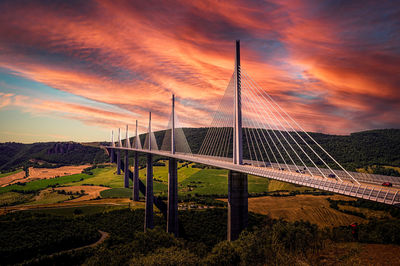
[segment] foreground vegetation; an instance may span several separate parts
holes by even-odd
[[[68,218],[60,218],[56,212],[44,214],[41,210],[8,214],[1,217],[0,228],[4,233],[0,237],[2,264],[12,264],[24,261],[24,265],[77,265],[81,264],[92,265],[157,265],[161,262],[165,265],[278,265],[322,264],[326,259],[325,249],[348,242],[371,243],[400,244],[400,220],[375,220],[359,227],[359,238],[355,240],[349,227],[338,227],[331,229],[321,229],[314,225],[304,221],[290,222],[270,219],[269,217],[250,213],[248,229],[242,233],[238,241],[226,242],[226,224],[227,214],[226,209],[216,209],[179,212],[180,226],[180,237],[176,239],[173,235],[165,233],[165,219],[161,216],[155,215],[155,229],[143,233],[144,209],[133,210],[127,209],[102,212],[83,213],[77,210]],[[98,230],[108,232],[111,236],[102,244],[93,248],[57,253],[57,252],[96,242],[99,237]],[[348,257],[336,257],[336,263],[348,263]],[[352,248],[352,256],[356,256],[358,251],[357,246]],[[19,255],[23,249],[23,256]]]

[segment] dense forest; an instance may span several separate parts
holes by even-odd
[[[216,209],[183,211],[179,211],[180,227],[179,239],[165,232],[165,223],[162,216],[155,215],[155,229],[143,232],[144,209],[133,210],[125,209],[85,216],[77,214],[72,218],[63,218],[31,212],[21,212],[9,214],[0,218],[0,229],[4,233],[1,237],[1,248],[2,264],[20,263],[24,261],[23,265],[158,265],[196,265],[320,265],[324,258],[320,251],[328,244],[353,241],[363,243],[375,243],[400,244],[400,220],[372,220],[368,223],[359,226],[358,236],[355,240],[350,227],[337,227],[330,229],[322,229],[305,221],[288,222],[250,213],[248,229],[243,232],[238,240],[231,242],[226,241],[226,209]],[[97,230],[101,230],[110,234],[109,238],[102,244],[97,247],[63,253],[52,253],[86,244],[90,241],[95,242],[99,237]]]

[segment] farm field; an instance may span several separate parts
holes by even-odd
[[[301,220],[310,222],[316,224],[321,227],[334,227],[344,225],[348,225],[354,222],[362,223],[367,221],[359,217],[343,213],[334,209],[330,208],[327,198],[350,200],[350,198],[342,196],[325,196],[303,195],[295,195],[297,196],[277,197],[270,197],[272,196],[263,197],[249,198],[249,211],[260,214],[267,215],[272,218],[277,219],[281,218],[288,221],[296,221]],[[223,201],[227,201],[227,199],[222,199]]]
[[[0,187],[2,187],[7,185],[17,180],[23,180],[25,176],[25,172],[21,170],[17,170],[9,173],[4,173],[0,175],[2,175],[0,178]]]
[[[30,210],[51,212],[58,212],[57,209],[72,208],[84,207],[89,206],[112,206],[122,208],[129,208],[129,207],[133,209],[138,208],[144,208],[144,202],[133,202],[128,199],[124,198],[118,198],[114,199],[101,199],[84,201],[74,202],[68,201],[57,203],[35,204],[18,205],[14,206],[9,206],[4,208],[0,208],[0,215],[11,212],[18,211],[26,211]]]
[[[78,197],[74,199],[70,200],[70,202],[74,202],[90,200],[100,197],[100,193],[105,190],[106,190],[110,189],[108,187],[100,186],[87,186],[81,185],[83,186],[74,186],[58,187],[53,189],[56,191],[64,191],[67,193],[82,193],[82,191],[85,195]]]
[[[289,191],[300,191],[302,192],[306,190],[311,190],[311,188],[304,187],[295,185],[293,184],[282,182],[275,180],[269,180],[268,186],[268,190],[269,192],[286,190]]]
[[[100,196],[106,198],[113,198],[117,197],[130,198],[132,190],[123,188],[124,179],[123,175],[116,175],[116,166],[109,165],[104,167],[91,170],[92,175],[84,174],[83,173],[48,179],[36,180],[22,184],[15,184],[0,188],[0,194],[7,193],[13,191],[14,194],[3,196],[5,200],[0,200],[0,205],[16,203],[20,202],[31,205],[34,200],[36,204],[55,203],[65,201],[83,201],[96,198]],[[208,169],[192,168],[192,164],[178,163],[178,177],[179,179],[178,188],[180,196],[193,195],[213,195],[221,197],[227,195],[227,177],[228,171],[220,169]],[[304,190],[304,188],[276,181],[249,175],[248,180],[248,185],[249,193],[264,193],[268,191],[285,190]],[[154,194],[157,196],[166,196],[168,189],[168,160],[158,161],[165,164],[165,166],[154,166]],[[76,193],[83,190],[90,195],[72,197],[58,193],[61,189],[67,192]],[[144,184],[146,181],[146,168],[140,170],[140,179]],[[41,190],[41,192],[33,198],[29,193]],[[48,187],[53,187],[55,191],[49,192]],[[130,188],[133,184],[130,180]]]
[[[221,195],[227,195],[227,189],[228,181],[227,177],[228,171],[219,169],[208,169],[188,168],[184,167],[178,170],[178,179],[180,174],[182,176],[178,182],[178,190],[180,195]],[[153,168],[158,169],[158,173],[165,173],[166,176],[158,176],[154,173],[153,190],[155,195],[167,195],[168,188],[167,177],[167,166],[158,166]],[[249,193],[262,193],[268,191],[268,185],[270,181],[267,179],[249,175],[248,180],[248,185]],[[123,176],[114,175],[112,178],[120,181],[114,181],[122,184],[118,187],[114,187],[110,190],[101,193],[107,197],[115,197],[119,196],[124,197],[130,197],[132,192],[126,189],[122,189],[123,185]],[[144,183],[146,183],[146,178],[144,174],[147,170],[141,168],[139,178]],[[80,183],[97,184],[97,177],[95,177]],[[167,181],[158,181],[162,178]]]
[[[215,169],[201,169],[200,171],[194,174],[188,178],[178,185],[179,192],[185,194],[212,195],[227,195],[228,191],[228,177],[227,179],[228,172],[227,170]],[[270,181],[269,179],[257,177],[249,174],[248,179],[248,189],[249,193],[260,193],[268,191],[268,185]]]
[[[11,171],[13,172],[0,173],[0,181],[1,179],[1,178],[11,175],[18,173],[22,171],[22,169],[17,169],[19,170]]]
[[[191,167],[195,164],[194,163],[178,162],[177,165],[178,171],[177,169],[178,175],[178,182],[181,182],[188,178],[194,174],[202,170],[202,169],[197,168],[193,168]],[[157,162],[165,164],[165,166],[153,166],[153,173],[154,179],[158,181],[167,183],[168,181],[168,160],[161,160]],[[145,179],[146,175],[147,168],[146,167],[144,168],[139,170],[139,176],[141,179]]]
[[[64,185],[69,186],[79,186],[88,184],[93,185],[99,186],[99,185],[108,187],[113,188],[119,188],[124,186],[123,172],[122,171],[122,175],[117,175],[116,172],[116,167],[114,166],[107,166],[103,168],[97,168],[90,171],[94,174],[85,179],[85,180],[80,181],[76,182],[71,182]]]
[[[46,204],[59,203],[70,199],[72,198],[68,195],[60,194],[55,191],[52,189],[45,189],[40,191],[39,195],[35,196],[31,201],[24,204],[22,205],[41,205]]]
[[[0,205],[6,205],[21,204],[7,207],[8,210],[39,208],[48,208],[75,206],[117,204],[114,200],[121,200],[125,206],[129,204],[132,193],[132,188],[123,188],[123,175],[116,175],[116,167],[111,165],[91,170],[92,175],[84,174],[79,174],[49,179],[36,180],[22,185],[13,185],[0,188]],[[364,223],[365,219],[330,208],[327,198],[340,199],[340,196],[326,196],[298,195],[283,197],[265,197],[249,198],[249,211],[266,215],[277,219],[281,218],[289,221],[302,220],[309,221],[323,227],[331,227],[348,224],[355,221]],[[217,169],[208,169],[192,168],[190,163],[187,167],[179,163],[180,168],[178,174],[182,176],[178,184],[179,196],[210,196],[227,197],[227,170]],[[261,193],[277,191],[303,191],[307,189],[290,184],[249,175],[248,180],[249,193]],[[154,166],[154,196],[167,196],[168,161],[161,161],[166,166]],[[365,210],[367,217],[382,218],[384,212]],[[146,168],[140,170],[142,182],[146,182],[145,178]],[[346,209],[356,212],[358,208],[347,206],[340,206],[341,209]],[[33,196],[33,191],[41,191]],[[21,191],[20,194],[14,191]],[[350,198],[341,197],[348,200]]]
[[[85,174],[79,173],[81,174],[77,174],[66,176],[58,177],[50,179],[45,179],[32,181],[27,183],[22,184],[24,185],[15,184],[0,188],[0,194],[3,193],[13,191],[20,191],[25,192],[36,191],[47,188],[47,187],[60,185],[67,184],[75,184],[71,182],[77,182],[82,181],[93,176]]]
[[[64,166],[56,168],[37,168],[29,167],[28,172],[29,176],[25,178],[25,172],[23,171],[18,172],[11,175],[5,176],[7,177],[0,178],[0,186],[3,186],[16,183],[25,183],[30,182],[35,180],[48,179],[76,174],[83,172],[81,171],[91,165],[79,165],[77,166]]]
[[[112,189],[108,189],[100,192],[100,196],[103,198],[128,198],[132,197],[132,189],[130,188],[114,188]]]
[[[8,192],[0,194],[0,206],[5,206],[10,204],[14,204],[23,203],[33,199],[34,195],[30,193],[26,194],[19,193],[15,192]]]
[[[36,213],[47,214],[68,217],[73,217],[82,215],[91,215],[99,213],[105,213],[111,211],[124,209],[129,208],[129,205],[115,205],[101,204],[97,204],[95,205],[75,206],[71,207],[67,206],[65,207],[49,208],[45,208],[28,210],[27,212]]]

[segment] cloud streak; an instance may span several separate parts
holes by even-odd
[[[185,126],[206,126],[212,117],[211,110],[215,110],[232,74],[234,62],[234,39],[242,39],[242,65],[250,75],[308,130],[342,134],[360,130],[382,127],[399,127],[400,99],[399,93],[400,81],[400,25],[399,21],[400,7],[390,2],[377,4],[371,1],[351,1],[338,4],[333,1],[314,3],[307,1],[124,1],[93,0],[89,1],[19,1],[0,2],[0,8],[3,12],[0,18],[0,67],[28,79],[90,100],[124,109],[126,113],[112,112],[72,102],[60,102],[56,100],[32,99],[27,107],[19,104],[17,96],[0,95],[0,109],[10,105],[14,96],[14,105],[29,112],[52,113],[94,125],[108,127],[122,126],[127,121],[140,119],[144,125],[149,111],[153,111],[156,127],[162,128],[168,121],[170,97],[173,92],[182,99],[177,107]]]

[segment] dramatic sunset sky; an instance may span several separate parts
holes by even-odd
[[[152,110],[154,119],[154,127],[160,129],[167,125],[171,93],[178,96],[177,109],[181,122],[186,126],[207,126],[234,69],[234,40],[241,39],[242,66],[275,100],[309,131],[339,134],[378,128],[400,128],[400,1],[300,1],[244,1],[171,1],[53,0],[39,1],[1,0],[0,8],[0,141],[34,142],[39,141],[96,141],[109,139],[111,130],[139,120],[141,133],[147,126],[147,111]]]

